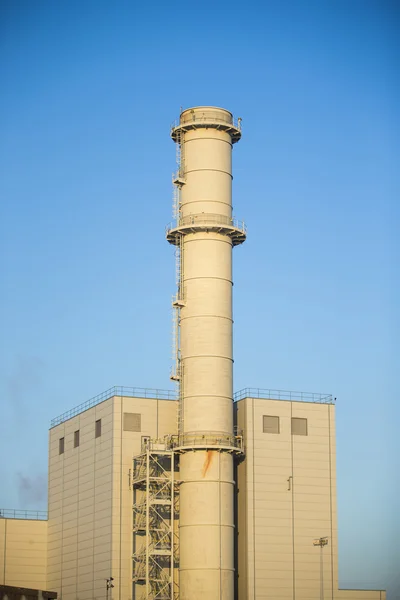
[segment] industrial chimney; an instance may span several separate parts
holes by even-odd
[[[171,135],[177,146],[178,169],[173,181],[175,187],[174,214],[177,222],[167,230],[167,240],[176,246],[177,268],[177,294],[173,302],[175,314],[175,368],[171,376],[177,383],[179,394],[178,424],[180,459],[180,600],[231,600],[234,596],[234,490],[233,465],[234,453],[241,453],[241,438],[234,433],[232,375],[233,367],[232,332],[232,247],[242,243],[246,236],[244,225],[232,218],[232,147],[241,137],[240,118],[236,123],[231,113],[224,109],[212,107],[197,107],[182,111],[179,122],[172,127]]]

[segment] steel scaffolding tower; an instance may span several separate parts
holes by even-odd
[[[178,585],[174,574],[178,564],[178,536],[177,521],[179,506],[178,481],[175,476],[177,461],[173,449],[166,444],[146,440],[142,454],[134,458],[132,476],[133,500],[133,582],[141,600],[175,600],[178,596]]]

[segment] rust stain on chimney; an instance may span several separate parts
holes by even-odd
[[[206,453],[206,457],[204,463],[202,471],[202,477],[204,478],[207,473],[210,466],[212,462],[215,451],[209,450]]]

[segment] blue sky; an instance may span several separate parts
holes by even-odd
[[[387,1],[220,2],[200,4],[86,1],[2,0],[0,7],[0,211],[1,338],[0,353],[0,507],[44,508],[47,464],[47,429],[51,418],[113,385],[170,388],[171,298],[174,291],[173,249],[165,242],[164,227],[171,219],[171,173],[174,169],[175,150],[168,131],[181,106],[220,105],[243,117],[243,139],[234,149],[234,200],[236,216],[246,220],[249,232],[247,242],[234,253],[235,389],[257,387],[326,392],[337,396],[337,466],[341,587],[388,587],[390,600],[400,599],[398,504],[400,463],[398,381],[399,282],[396,268],[399,260],[399,42],[400,4]]]

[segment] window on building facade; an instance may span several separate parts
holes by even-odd
[[[78,447],[80,442],[80,431],[78,430],[74,432],[74,448]]]
[[[141,430],[141,414],[135,413],[124,413],[123,418],[123,431],[140,432]]]
[[[97,420],[96,419],[95,426],[95,437],[97,438],[101,436],[101,419]]]
[[[278,416],[274,416],[264,415],[263,418],[263,431],[264,433],[268,433],[279,434],[280,430],[279,425],[279,418]]]
[[[64,441],[65,441],[64,437],[63,437],[59,439],[59,454],[63,454],[64,452]]]
[[[292,417],[291,424],[292,430],[292,434],[295,435],[303,435],[307,436],[308,434],[307,419],[305,418],[300,418]]]

